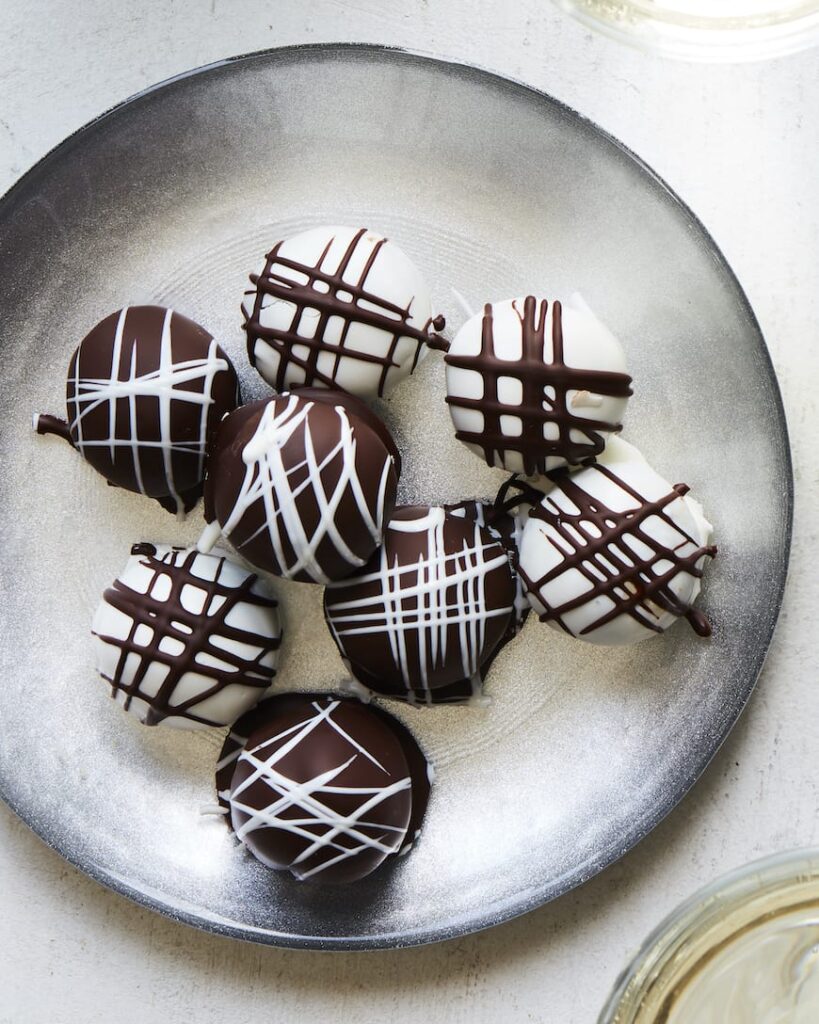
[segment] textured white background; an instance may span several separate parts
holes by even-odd
[[[685,895],[721,872],[771,851],[819,842],[816,769],[819,726],[815,632],[819,496],[815,440],[819,373],[819,51],[758,65],[707,67],[649,57],[587,32],[543,0],[266,0],[83,0],[0,0],[0,192],[67,134],[115,102],[166,76],[225,56],[283,44],[340,40],[379,42],[427,50],[483,65],[539,86],[592,118],[643,156],[688,202],[711,230],[742,282],[760,319],[778,371],[790,422],[797,484],[797,516],[790,583],[775,643],[752,703],[702,781],[671,817],[619,864],[560,901],[491,932],[423,949],[355,955],[286,952],[213,938],[144,911],[91,883],[43,845],[4,808],[0,808],[0,1024],[260,1021],[459,1022],[533,1021],[560,1024],[592,1023],[616,975],[645,933]]]

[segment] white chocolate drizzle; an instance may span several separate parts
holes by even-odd
[[[82,453],[93,447],[107,447],[113,463],[117,449],[130,449],[136,486],[140,493],[145,494],[140,454],[146,449],[159,448],[162,452],[168,491],[180,512],[185,506],[175,479],[173,453],[182,453],[198,457],[198,478],[204,477],[208,408],[213,403],[212,388],[215,375],[230,368],[228,362],[218,355],[218,343],[211,339],[206,357],[174,362],[172,352],[172,309],[165,310],[161,337],[159,367],[138,375],[136,371],[137,347],[132,346],[129,373],[124,380],[119,378],[123,338],[126,330],[128,306],[119,312],[112,351],[110,372],[107,377],[91,378],[81,376],[82,348],[78,350],[72,379],[73,394],[68,401],[70,418],[69,429],[75,447]],[[201,408],[198,435],[188,440],[174,440],[172,428],[172,407],[175,402],[197,405]],[[159,440],[146,440],[139,437],[137,398],[155,397],[159,405]],[[100,439],[85,438],[83,431],[83,419],[102,405],[107,405],[109,418],[108,437]],[[127,437],[117,428],[117,422],[123,403],[127,404],[129,419]],[[187,389],[192,382],[198,382],[195,390]]]
[[[370,509],[357,469],[357,444],[354,427],[342,406],[333,406],[338,419],[338,441],[324,458],[317,457],[308,415],[315,404],[295,395],[281,395],[286,404],[272,400],[265,406],[254,434],[241,451],[246,473],[230,515],[222,526],[221,533],[228,538],[255,503],[261,502],[265,508],[262,526],[241,543],[248,544],[265,531],[280,568],[279,575],[288,579],[305,572],[318,584],[330,582],[317,556],[318,547],[328,538],[351,570],[364,564],[365,559],[355,554],[344,539],[337,520],[337,509],[347,493],[353,496],[360,517],[375,544],[381,540],[386,491],[393,468],[393,458],[385,456],[373,513]],[[309,488],[321,515],[315,529],[308,535],[298,508],[298,498]],[[288,465],[283,456],[284,445],[300,430],[304,435],[305,460]],[[340,455],[342,460],[338,477],[329,493],[325,488],[322,471]],[[200,537],[199,550],[207,550],[219,536],[211,524]],[[288,560],[285,539],[296,555]]]
[[[426,514],[414,519],[392,519],[388,531],[426,534],[426,553],[413,564],[402,564],[396,558],[390,563],[387,544],[380,547],[378,566],[374,571],[355,577],[355,585],[379,584],[377,596],[328,601],[328,621],[337,643],[344,650],[346,636],[386,634],[394,664],[408,690],[419,687],[428,692],[432,668],[446,660],[449,629],[457,626],[462,674],[465,679],[476,678],[484,649],[486,622],[495,617],[509,617],[513,606],[489,607],[485,588],[487,574],[508,562],[506,552],[493,540],[488,541],[478,524],[474,523],[472,540],[456,551],[447,551],[444,534],[447,513],[441,507],[431,507]],[[409,645],[418,650],[420,665],[420,680],[416,678],[410,663]],[[340,581],[339,587],[349,585],[350,581]]]
[[[305,880],[368,850],[380,851],[385,858],[399,849],[408,829],[378,821],[377,808],[396,794],[412,788],[409,775],[394,780],[373,755],[335,721],[333,714],[340,702],[332,701],[324,705],[313,701],[310,716],[250,749],[243,750],[238,759],[251,767],[250,774],[226,795],[232,811],[246,818],[238,823],[234,815],[235,834],[241,841],[258,829],[274,829],[289,833],[304,842],[304,848],[287,867],[299,880]],[[350,746],[350,755],[345,760],[307,780],[297,781],[288,776],[277,766],[322,724],[330,725]],[[384,784],[366,787],[350,786],[338,781],[358,757],[364,757],[385,775]],[[259,781],[270,790],[270,803],[261,809],[243,801],[242,794]],[[327,803],[335,795],[356,798],[359,802],[352,812],[342,816]]]

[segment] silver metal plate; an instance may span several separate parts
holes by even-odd
[[[93,877],[144,904],[203,928],[264,942],[301,947],[369,948],[420,943],[480,929],[524,912],[572,888],[627,851],[675,805],[703,770],[747,701],[770,641],[784,585],[791,523],[792,485],[786,429],[775,377],[753,313],[719,251],[695,217],[647,167],[593,125],[541,93],[482,71],[378,47],[323,46],[277,50],[213,66],[147,91],[88,126],[39,163],[0,203],[3,291],[0,331],[5,402],[0,435],[4,626],[0,649],[0,783],[5,801],[54,848]],[[689,483],[715,525],[720,554],[708,573],[702,604],[715,624],[714,638],[702,642],[681,622],[667,635],[629,649],[594,649],[531,620],[492,667],[490,708],[398,709],[436,765],[437,781],[421,842],[400,864],[346,890],[313,888],[266,870],[233,844],[222,821],[199,813],[212,799],[213,766],[223,736],[144,729],[115,706],[94,671],[89,623],[101,591],[123,567],[134,541],[192,542],[202,525],[199,508],[182,525],[147,499],[110,488],[60,441],[31,433],[32,411],[62,412],[64,376],[72,349],[93,323],[124,303],[154,301],[172,305],[214,332],[242,370],[247,398],[266,393],[246,362],[238,308],[247,275],[274,239],[324,221],[367,225],[394,238],[422,266],[453,329],[464,319],[451,287],[474,305],[531,291],[553,297],[577,290],[624,342],[635,384],[624,433],[669,480]],[[436,503],[493,494],[501,478],[454,440],[443,398],[442,356],[434,352],[382,407],[404,451],[403,499]],[[322,621],[320,587],[278,584],[287,624],[280,687],[332,689],[345,671]]]

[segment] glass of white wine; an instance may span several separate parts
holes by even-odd
[[[671,914],[648,939],[619,979],[598,1024],[815,1024],[819,1019],[819,850],[789,852],[749,864],[705,888]]]
[[[611,35],[653,51],[692,60],[746,60],[785,55],[819,42],[819,0],[557,0],[558,4],[589,25],[601,29]]]

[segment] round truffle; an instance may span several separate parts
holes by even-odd
[[[49,415],[34,416],[37,433],[54,433],[64,438],[111,484],[157,499],[166,509],[180,515],[191,508],[202,494],[207,444],[220,420],[239,403],[237,376],[228,358],[207,330],[177,312],[159,306],[133,306],[111,314],[90,331],[73,354],[67,376],[67,423]]]
[[[349,661],[348,668],[355,681],[369,691],[417,706],[432,706],[442,704],[454,704],[482,706],[489,700],[483,696],[483,687],[488,672],[497,655],[520,631],[531,609],[515,568],[518,541],[522,530],[522,518],[491,502],[471,500],[443,507],[445,511],[456,518],[465,519],[486,529],[506,549],[515,583],[514,611],[510,617],[507,629],[497,646],[481,664],[473,677],[462,679],[435,689],[407,688],[402,680],[393,679],[390,683],[359,666]],[[356,688],[353,684],[350,688],[354,693]]]
[[[163,724],[190,729],[229,725],[256,703],[269,688],[275,675],[282,634],[276,600],[266,583],[228,557],[145,543],[135,545],[122,575],[104,593],[93,621],[98,672],[110,685],[113,698],[147,725]]]
[[[410,374],[429,347],[445,347],[435,333],[446,325],[442,317],[433,317],[429,291],[418,269],[398,246],[368,229],[333,226],[315,228],[276,243],[257,274],[251,275],[252,286],[243,304],[249,359],[265,380],[278,391],[312,385],[350,392],[368,398],[385,395],[389,389]]]
[[[418,768],[426,763],[418,749],[413,753],[414,769],[409,765],[404,745],[414,742],[405,731],[401,736],[384,714],[357,702],[319,695],[289,694],[266,701],[263,724],[254,715],[253,728],[235,760],[229,787],[221,790],[221,799],[228,804],[234,834],[258,860],[271,868],[290,871],[297,879],[326,883],[348,883],[369,875],[390,857],[406,850],[421,822],[413,811],[415,796],[413,773],[421,784],[417,796],[421,816],[429,791],[429,776],[421,778]]]
[[[662,632],[684,615],[700,635],[710,635],[710,626],[705,616],[691,607],[699,593],[705,562],[717,552],[711,542],[713,531],[685,484],[670,484],[654,471],[635,448],[619,438],[611,439],[601,460],[571,476],[565,472],[553,475],[551,488],[529,514],[520,546],[519,572],[530,601],[541,619],[573,636],[598,644],[616,645],[637,642]]]
[[[200,550],[207,550],[221,534],[253,565],[287,579],[324,584],[345,577],[367,561],[380,542],[384,524],[394,506],[399,471],[386,427],[367,409],[360,416],[353,410],[358,400],[324,391],[320,396],[291,393],[254,402],[231,413],[220,425],[211,451],[205,493],[205,517],[210,525],[199,542]]]
[[[327,695],[312,696],[298,693],[276,695],[265,699],[235,722],[224,742],[217,765],[215,779],[218,804],[225,811],[227,825],[231,830],[230,801],[231,784],[236,764],[251,735],[265,729],[280,715],[286,712],[304,714],[307,704],[313,700],[328,701]],[[434,778],[434,768],[427,760],[408,728],[387,712],[374,705],[368,705],[368,711],[379,717],[391,731],[400,744],[406,760],[411,783],[411,809],[407,832],[402,842],[390,856],[404,856],[419,838]]]
[[[562,466],[586,463],[601,453],[608,435],[621,429],[620,424],[631,390],[623,351],[618,341],[578,298],[572,298],[567,305],[531,296],[485,305],[482,313],[472,317],[459,331],[445,357],[447,400],[457,437],[489,464],[532,477]]]
[[[325,616],[344,660],[393,693],[419,691],[423,694],[463,679],[472,679],[506,634],[514,611],[514,583],[506,549],[485,529],[474,522],[447,514],[442,507],[408,506],[397,509],[389,523],[381,546],[365,566],[348,579],[328,587],[325,593]]]

